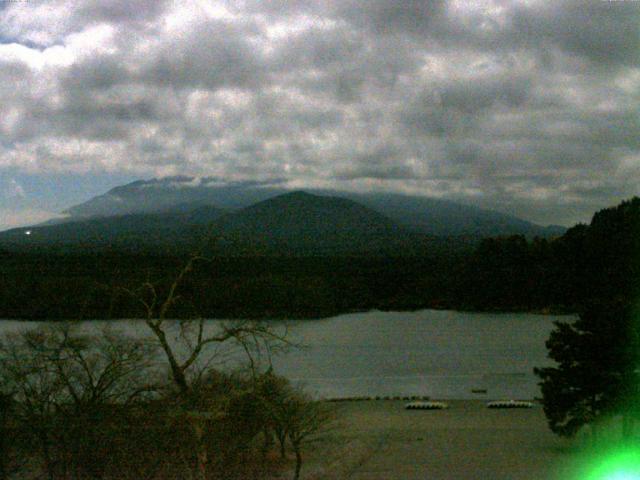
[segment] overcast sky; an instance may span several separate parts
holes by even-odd
[[[291,187],[318,186],[356,190],[389,190],[458,200],[514,214],[542,224],[588,221],[593,211],[640,193],[640,0],[531,1],[305,0],[170,1],[154,0],[0,0],[0,227],[32,223],[119,184],[137,179],[179,174],[253,180],[287,179]]]

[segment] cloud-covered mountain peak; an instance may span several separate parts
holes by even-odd
[[[357,193],[345,191],[315,189],[287,190],[284,183],[262,182],[225,182],[218,178],[209,177],[203,178],[182,176],[175,177],[137,181],[113,189],[84,203],[73,207],[68,211],[73,218],[80,218],[169,211],[178,208],[184,212],[187,205],[193,207],[211,205],[228,210],[235,210],[248,207],[257,208],[265,201],[280,203],[285,206],[295,203],[317,205],[354,201],[375,211],[398,223],[415,231],[436,235],[463,235],[486,236],[517,233],[529,235],[545,235],[561,232],[562,228],[549,230],[516,217],[472,206],[440,199],[389,193]]]

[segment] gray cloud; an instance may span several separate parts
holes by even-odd
[[[595,64],[609,65],[618,63],[626,65],[639,65],[638,47],[640,42],[640,10],[635,2],[611,2],[607,1],[589,2],[565,1],[545,3],[531,7],[514,8],[512,19],[512,34],[520,36],[522,40],[532,44],[541,44],[550,43],[570,53],[579,55],[589,59]]]
[[[336,178],[342,180],[368,179],[387,180],[407,180],[416,178],[416,174],[412,168],[402,165],[365,165],[358,167],[350,167],[336,173]]]
[[[207,21],[193,27],[182,35],[159,42],[156,49],[149,55],[143,58],[140,73],[141,80],[162,85],[170,85],[176,87],[217,89],[223,87],[254,88],[260,85],[264,73],[259,51],[251,42],[251,36],[260,33],[252,30],[250,25],[237,25],[228,21]],[[260,41],[259,35],[255,40]]]
[[[99,2],[86,1],[81,3],[74,9],[73,20],[81,25],[92,22],[103,22],[121,24],[121,23],[142,22],[149,22],[158,18],[166,9],[168,2],[167,0],[140,0],[133,2],[126,0],[104,0]]]
[[[433,22],[438,21],[446,6],[446,2],[442,0],[408,0],[397,2],[382,0],[347,0],[339,3],[338,11],[340,16],[349,21],[352,25],[368,29],[375,35],[396,34],[428,35]]]
[[[59,0],[51,0],[46,2],[12,2],[0,11],[3,25],[0,34],[0,38],[14,39],[22,43],[35,46],[41,49],[66,42],[69,36],[99,24],[110,24],[116,27],[141,30],[153,28],[153,23],[165,12],[170,2],[166,0],[142,0],[134,2],[123,0],[77,0],[73,1]]]
[[[356,154],[351,160],[351,165],[340,169],[335,173],[335,177],[340,180],[372,179],[381,180],[411,180],[416,179],[419,175],[417,171],[411,166],[403,162],[403,151],[396,147],[389,145],[382,145],[377,148],[370,151]]]
[[[98,0],[60,2],[13,2],[0,9],[0,168],[28,172],[61,172],[126,173],[144,176],[201,175],[233,182],[286,180],[294,187],[309,185],[351,189],[377,188],[453,198],[516,213],[541,222],[570,222],[588,217],[588,212],[640,192],[633,179],[640,175],[640,2],[526,1],[495,0],[484,3],[444,1],[331,0],[186,2]]]

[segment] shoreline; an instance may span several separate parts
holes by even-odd
[[[397,396],[358,396],[336,397],[331,397],[321,398],[322,401],[331,403],[354,402],[402,402],[423,401],[446,402],[464,402],[462,401],[477,402],[508,401],[527,401],[539,405],[539,397],[529,398],[508,398],[504,397],[468,398],[456,398],[434,397],[423,395]]]
[[[576,316],[579,312],[568,309],[561,309],[547,308],[526,310],[494,309],[476,310],[462,307],[458,308],[449,306],[441,307],[426,306],[409,309],[384,309],[378,308],[343,310],[345,311],[328,312],[324,314],[302,314],[298,316],[286,314],[280,316],[270,315],[266,316],[238,315],[231,315],[206,318],[206,320],[225,321],[231,321],[246,320],[250,321],[285,322],[295,321],[308,322],[327,320],[341,316],[374,313],[415,313],[423,311],[452,312],[469,314],[488,315],[501,315],[518,314],[540,316]],[[27,318],[7,316],[3,316],[0,321],[27,322],[49,322],[53,323],[69,321],[76,322],[107,322],[130,321],[145,321],[144,317],[108,318],[78,318],[74,319],[53,317],[41,318]],[[195,318],[190,318],[175,317],[166,320],[178,321],[185,320],[199,320]]]
[[[303,478],[319,480],[340,479],[363,480],[454,480],[467,478],[494,480],[572,480],[582,443],[580,438],[570,441],[555,436],[547,427],[543,412],[539,405],[528,409],[488,409],[484,400],[447,400],[449,408],[442,410],[405,410],[405,400],[337,402],[336,407],[341,428],[318,444],[318,448],[308,452],[310,458],[307,473]]]

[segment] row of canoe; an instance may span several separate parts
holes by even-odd
[[[412,410],[440,410],[449,408],[448,404],[444,402],[432,401],[416,401],[405,404],[405,409]],[[497,409],[512,408],[532,408],[534,404],[528,401],[504,400],[497,401],[494,401],[487,403],[487,408]]]

